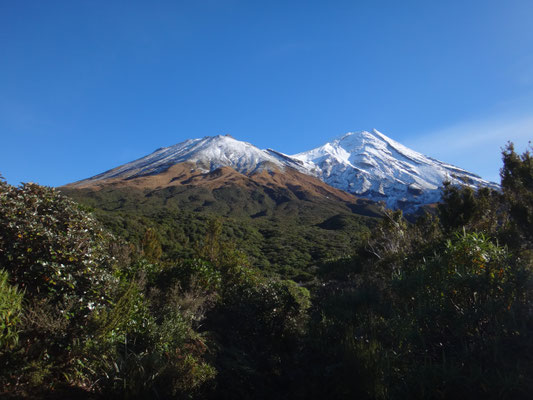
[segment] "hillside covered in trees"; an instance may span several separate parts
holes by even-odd
[[[173,207],[168,197],[152,198],[153,204],[135,207],[135,193],[76,197],[77,203],[57,190],[28,183],[15,188],[0,179],[0,396],[7,398],[306,399],[504,398],[527,399],[533,391],[533,156],[529,150],[520,156],[510,144],[503,152],[501,191],[446,186],[438,210],[409,222],[398,212],[356,214],[327,206],[318,215],[294,201],[294,209],[251,218],[184,208],[185,201]]]

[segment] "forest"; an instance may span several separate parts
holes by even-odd
[[[533,147],[518,155],[510,142],[502,151],[501,190],[444,185],[441,203],[422,215],[406,219],[401,211],[350,213],[336,210],[323,214],[319,225],[313,212],[301,214],[297,222],[286,215],[270,215],[252,220],[238,215],[225,216],[193,210],[154,199],[150,205],[135,207],[135,198],[110,193],[104,198],[76,195],[30,183],[13,186],[0,179],[0,397],[8,399],[93,399],[110,398],[133,399],[446,399],[450,398],[529,399],[533,388]]]

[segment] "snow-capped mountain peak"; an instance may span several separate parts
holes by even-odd
[[[121,179],[127,180],[161,174],[177,164],[185,163],[183,168],[192,173],[206,174],[222,167],[229,167],[242,174],[250,176],[265,170],[272,173],[295,171],[316,177],[332,187],[373,200],[384,201],[390,208],[401,208],[409,212],[414,211],[421,205],[440,201],[442,183],[449,180],[453,183],[497,188],[497,185],[483,180],[478,176],[461,169],[425,156],[393,140],[376,130],[371,131],[349,132],[317,148],[291,156],[270,149],[262,150],[249,143],[237,140],[228,135],[208,136],[197,139],[190,139],[172,146],[157,149],[151,154],[88,179],[72,184],[81,187],[108,180]]]
[[[172,146],[157,149],[151,154],[98,175],[89,179],[94,180],[101,180],[115,178],[129,179],[142,176],[157,174],[166,170],[173,165],[184,162],[192,163],[201,171],[208,172],[221,167],[228,166],[242,173],[252,173],[265,168],[283,169],[285,163],[280,161],[280,157],[276,156],[269,151],[261,150],[249,143],[237,140],[229,135],[218,135],[194,139],[190,139]]]
[[[347,133],[315,149],[292,156],[306,165],[309,171],[330,185],[360,196],[376,200],[384,200],[389,207],[400,208],[412,211],[419,205],[435,202],[440,199],[440,188],[446,179],[453,183],[497,187],[497,185],[484,181],[478,176],[456,167],[430,158],[406,147],[374,129],[372,132],[364,131]]]

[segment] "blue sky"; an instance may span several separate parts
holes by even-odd
[[[291,154],[310,149],[348,131],[376,129],[418,151],[469,170],[491,180],[498,180],[501,147],[510,139],[523,151],[533,134],[533,1],[286,1],[240,1],[236,0],[152,1],[81,0],[47,1],[0,1],[0,173],[12,184],[30,181],[55,186],[85,178],[148,154],[156,148],[207,135],[228,134],[262,148],[270,147]]]

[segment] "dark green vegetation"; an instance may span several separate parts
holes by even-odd
[[[84,197],[96,215],[53,190],[30,184],[15,188],[0,180],[0,391],[4,397],[107,398],[319,399],[492,398],[529,399],[533,389],[533,159],[529,151],[519,156],[509,145],[503,153],[502,192],[446,186],[437,215],[426,215],[409,224],[399,212],[388,212],[378,223],[332,208],[317,217],[303,210],[259,216],[225,214],[224,218],[184,209],[183,204],[162,206],[161,196],[145,201],[145,194],[101,193],[104,197]],[[135,198],[153,206],[135,207]]]
[[[61,192],[90,208],[102,223],[115,234],[142,249],[145,231],[149,229],[153,230],[163,249],[160,261],[164,263],[194,257],[198,246],[204,239],[211,221],[222,217],[224,222],[220,234],[224,242],[230,242],[247,256],[248,262],[268,275],[276,275],[301,282],[313,279],[316,268],[321,262],[351,254],[353,250],[369,232],[369,227],[375,225],[381,213],[374,203],[362,199],[356,204],[322,198],[300,198],[288,190],[255,188],[254,192],[235,185],[230,185],[212,191],[204,187],[171,187],[155,190],[144,190],[133,188],[106,188],[99,190],[61,188]]]

